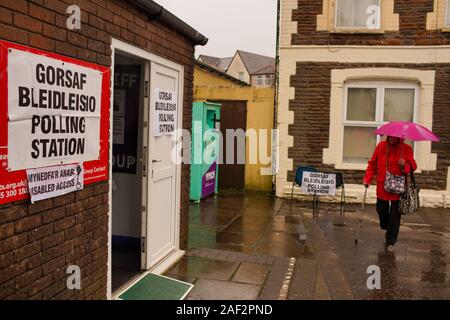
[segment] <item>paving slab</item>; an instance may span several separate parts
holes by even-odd
[[[269,268],[267,265],[255,263],[242,263],[231,281],[250,284],[259,285],[263,285],[267,275]]]
[[[291,283],[288,295],[288,300],[312,300],[314,297],[316,283],[317,273],[317,262],[313,260],[301,259],[297,259],[294,274]]]
[[[259,294],[261,287],[255,285],[231,282],[227,281],[223,281],[204,279],[199,279],[190,293],[187,298],[187,300],[256,300]]]
[[[238,268],[239,263],[235,262],[221,261],[217,260],[213,260],[205,258],[195,257],[184,257],[176,266],[167,273],[169,275],[176,275],[186,277],[201,278],[221,280],[229,280]]]

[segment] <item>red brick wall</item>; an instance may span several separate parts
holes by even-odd
[[[26,201],[0,206],[0,299],[100,299],[106,297],[107,283],[108,197],[108,181],[87,187],[83,191],[44,201],[32,205]],[[133,44],[183,65],[185,69],[183,128],[191,130],[191,114],[194,50],[193,44],[179,33],[157,22],[149,21],[148,17],[127,1],[120,0],[0,0],[0,39],[18,43],[95,63],[111,67],[111,36]],[[189,165],[182,166],[181,220],[181,245],[185,248],[187,241],[189,194]],[[71,31],[66,28],[66,8],[74,4],[80,5],[82,13],[82,25],[80,31]],[[66,287],[66,267],[72,264],[81,266],[82,289],[70,291]]]
[[[290,86],[295,88],[295,99],[290,101],[289,109],[294,112],[294,123],[289,126],[289,134],[294,137],[294,146],[288,150],[288,156],[293,159],[294,167],[302,165],[310,165],[320,170],[333,172],[334,167],[322,164],[323,154],[323,149],[329,147],[330,106],[331,82],[331,70],[349,68],[378,68],[382,67],[419,69],[424,70],[436,70],[433,115],[433,130],[441,139],[441,143],[432,143],[432,153],[437,153],[437,171],[425,171],[418,175],[417,179],[422,188],[436,190],[446,190],[447,171],[450,164],[450,132],[449,128],[450,108],[450,64],[373,64],[352,64],[301,62],[297,63],[296,74],[291,77]],[[361,184],[363,179],[364,171],[341,170],[344,174],[345,183]],[[294,172],[290,171],[288,175],[288,180],[293,182]]]
[[[108,183],[100,183],[88,186],[82,191],[57,198],[45,200],[32,205],[28,201],[24,201],[4,206],[0,209],[0,299],[54,299],[100,299],[105,297],[108,253],[107,247],[108,241]],[[78,265],[81,269],[82,280],[81,285],[82,290],[71,291],[66,288],[66,270],[69,265]]]
[[[376,34],[332,33],[324,31],[317,31],[317,25],[316,16],[322,14],[323,8],[323,0],[298,0],[298,10],[293,10],[292,21],[298,21],[298,33],[292,35],[292,44],[297,45],[402,45],[450,45],[450,33],[443,33],[439,31],[430,31],[426,30],[426,18],[428,12],[433,12],[434,0],[395,0],[394,5],[394,13],[399,14],[400,24],[400,30],[395,32],[386,32],[383,34]]]

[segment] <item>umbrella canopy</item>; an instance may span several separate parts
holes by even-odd
[[[391,122],[384,125],[375,131],[376,134],[396,137],[414,141],[426,141],[439,142],[440,140],[435,134],[425,127],[421,125],[411,122],[406,122],[398,121],[396,122]]]

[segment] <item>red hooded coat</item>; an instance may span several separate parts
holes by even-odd
[[[377,176],[376,180],[377,188],[377,197],[383,200],[387,200],[392,201],[399,200],[400,195],[389,193],[384,190],[384,186],[386,175],[386,148],[388,144],[386,141],[382,141],[377,146],[372,157],[369,161],[363,183],[369,185],[375,175]],[[389,145],[388,152],[388,166],[391,173],[399,176],[410,172],[410,164],[414,172],[417,168],[417,165],[414,159],[412,147],[402,141],[395,147]],[[398,163],[398,162],[401,156],[405,161],[404,173]]]

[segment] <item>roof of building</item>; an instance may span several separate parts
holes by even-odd
[[[275,72],[275,65],[269,65],[253,73],[253,75],[257,75],[270,74],[274,74]]]
[[[219,69],[201,61],[198,60],[194,63],[200,68],[206,70],[209,72],[214,74],[231,81],[241,86],[251,86],[245,82],[238,79],[228,74],[224,71],[220,70]]]
[[[275,73],[275,58],[261,55],[240,50],[238,50],[236,54],[239,54],[250,75],[263,74],[270,74]]]
[[[233,57],[227,57],[225,58],[221,58],[220,60],[219,67],[224,70],[227,70],[233,59]]]
[[[207,44],[209,38],[207,38],[195,29],[163,7],[154,1],[152,0],[131,0],[138,6],[143,10],[148,13],[150,19],[159,21],[163,23],[184,35],[189,39],[196,45],[201,45],[203,46]]]
[[[213,67],[218,68],[223,71],[227,70],[233,58],[233,57],[220,58],[206,55],[200,55],[198,59],[200,61]]]
[[[250,75],[275,74],[275,58],[261,55],[240,50],[237,50],[235,56],[239,54],[246,68]],[[200,55],[197,60],[221,71],[227,71],[234,57],[230,57],[222,58],[212,56],[204,55]]]

